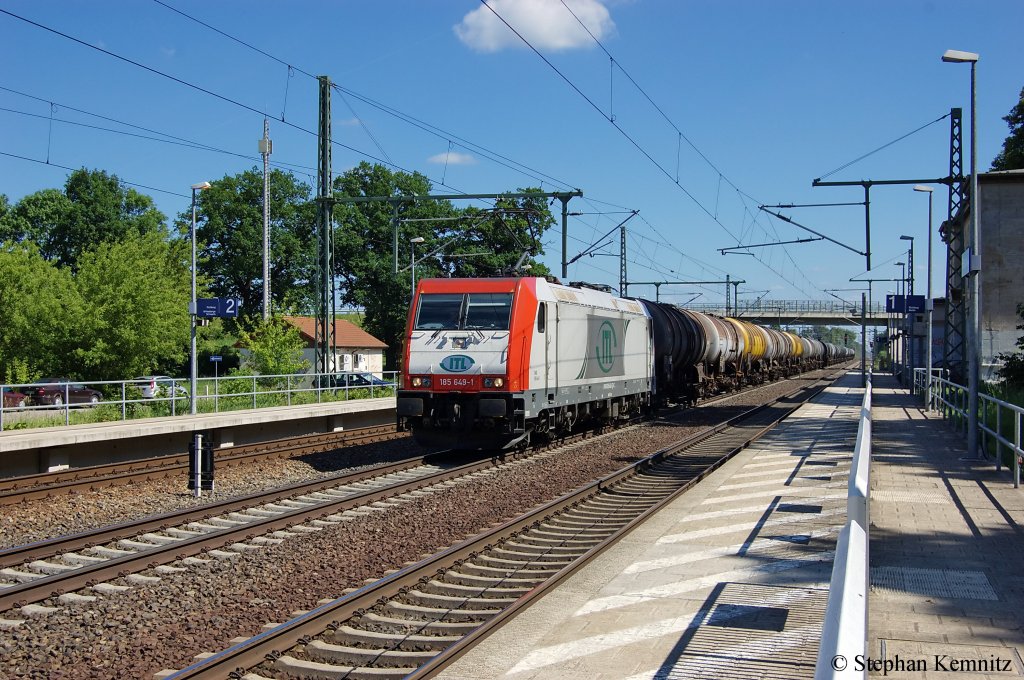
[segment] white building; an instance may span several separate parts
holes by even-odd
[[[336,318],[333,330],[333,371],[355,371],[371,373],[378,376],[382,374],[384,362],[384,351],[387,345],[349,321]],[[306,344],[302,357],[309,362],[311,372],[316,373],[316,350],[315,339],[316,319],[311,317],[284,316],[284,320],[297,328]]]

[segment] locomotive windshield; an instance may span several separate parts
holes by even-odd
[[[479,293],[457,294],[443,293],[445,294],[421,294],[414,329],[421,330],[508,330],[513,296],[509,293]]]

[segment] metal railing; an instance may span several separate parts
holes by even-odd
[[[807,313],[825,313],[846,316],[851,314],[854,308],[858,317],[860,313],[860,303],[845,304],[841,302],[832,300],[762,300],[755,302],[749,302],[740,301],[731,309],[732,313],[748,313],[755,312],[761,314],[779,313],[784,314]],[[724,304],[714,303],[692,303],[684,305],[687,309],[698,311],[724,311]],[[868,306],[867,313],[871,315],[880,315],[884,313],[884,306],[880,303],[873,303]]]
[[[1019,488],[1024,449],[1022,445],[1022,420],[1024,416],[1024,408],[979,391],[978,426],[980,449],[987,458],[990,451],[994,459],[996,471],[1001,471],[1004,463],[1004,457],[1009,456],[1007,466],[1012,468],[1014,488]],[[914,394],[921,394],[926,407],[930,410],[938,410],[966,439],[968,415],[968,388],[944,378],[932,375],[930,391],[927,386],[927,377],[924,369],[914,369]]]
[[[866,669],[857,670],[855,659],[867,657],[867,638],[869,567],[869,511],[870,465],[872,443],[871,394],[871,373],[868,372],[848,486],[848,520],[840,534],[835,555],[830,589],[815,672],[815,680],[823,680],[844,677],[866,677]]]
[[[110,422],[191,414],[190,379],[171,378],[157,381],[141,380],[2,384],[3,398],[0,402],[0,432],[45,427],[102,422]],[[395,395],[397,384],[397,371],[383,372],[342,372],[334,374],[306,374],[223,376],[199,379],[197,387],[196,414],[320,403]],[[35,396],[36,388],[45,388],[48,392],[45,400]],[[86,388],[92,392],[81,391],[78,387]]]

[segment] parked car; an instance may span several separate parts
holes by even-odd
[[[33,404],[44,405],[61,406],[65,404],[65,400],[70,404],[98,404],[102,398],[102,392],[87,387],[83,384],[73,382],[68,378],[44,378],[37,381],[38,385],[24,388],[25,393],[31,400]]]
[[[180,397],[189,397],[189,389],[185,385],[185,380],[177,380],[168,376],[142,376],[134,379],[133,382],[141,389],[143,397],[148,399],[173,396]]]
[[[5,386],[2,388],[3,396],[3,408],[14,408],[21,409],[26,407],[28,403],[28,396],[20,392],[15,391],[9,387]]]
[[[377,377],[370,373],[362,372],[343,372],[332,375],[329,379],[329,385],[332,387],[349,387],[392,386],[392,383],[388,382]]]

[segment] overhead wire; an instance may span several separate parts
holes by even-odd
[[[612,126],[695,204],[703,212],[739,244],[736,234],[722,222],[689,190],[680,182],[638,142],[570,79],[485,0],[479,1],[546,64],[573,90],[599,114],[609,122]],[[795,288],[806,294],[795,282],[791,281],[773,267],[762,261],[764,266]],[[729,182],[735,189],[740,190],[735,185]]]
[[[80,169],[62,165],[53,162],[40,160],[6,152],[0,151],[0,155],[21,160],[54,167],[73,172]],[[177,196],[184,198],[189,198],[189,195],[132,182],[125,180],[121,177],[117,176],[120,183],[127,185],[161,193]]]

